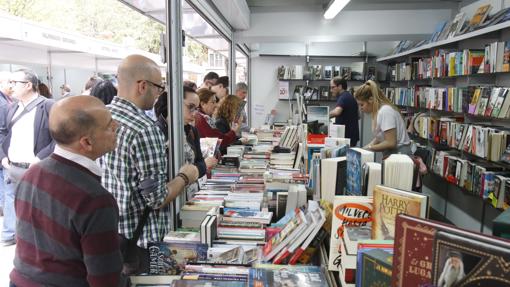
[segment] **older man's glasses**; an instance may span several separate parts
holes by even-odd
[[[140,80],[136,82],[139,83],[142,81],[145,81],[150,84],[157,88],[158,89],[158,93],[161,94],[165,91],[165,87],[161,85],[160,85],[148,80]]]

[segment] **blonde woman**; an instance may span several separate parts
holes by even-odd
[[[217,129],[223,133],[226,133],[232,130],[231,126],[232,122],[237,129],[239,129],[242,122],[242,117],[237,118],[240,106],[242,100],[234,95],[227,95],[223,100],[217,110],[217,116],[215,125]],[[246,142],[246,139],[242,138],[236,138],[239,140],[232,144],[241,144]],[[219,147],[223,154],[226,152],[226,147]]]
[[[382,152],[384,158],[395,153],[411,154],[410,146],[411,142],[407,133],[404,121],[398,110],[383,93],[374,81],[369,80],[355,91],[355,97],[362,112],[372,114],[372,131],[376,137],[363,149],[371,150],[375,152]]]

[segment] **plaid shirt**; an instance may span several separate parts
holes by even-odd
[[[139,108],[132,103],[116,96],[109,106],[113,119],[117,121],[119,125],[117,131],[117,149],[103,156],[101,163],[104,173],[102,179],[103,186],[114,195],[117,201],[119,209],[119,233],[131,239],[146,205],[155,208],[162,204],[167,194],[166,182],[167,178],[167,159],[165,155],[165,142],[164,135],[152,120]],[[140,247],[147,248],[147,242],[161,241],[169,229],[171,220],[170,208],[165,208],[151,212],[138,243]],[[139,186],[142,181],[153,183],[149,193],[139,193]]]

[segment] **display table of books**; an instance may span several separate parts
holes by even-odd
[[[321,182],[311,187],[308,176],[299,169],[293,169],[296,161],[305,162],[301,157],[306,151],[298,151],[297,142],[288,148],[279,147],[273,137],[265,131],[264,137],[271,138],[271,142],[259,141],[251,146],[231,146],[219,165],[212,170],[210,177],[179,211],[180,228],[167,234],[161,242],[149,243],[150,263],[150,274],[132,277],[132,286],[298,286],[302,287],[359,286],[510,286],[510,243],[502,239],[464,230],[427,219],[429,212],[429,196],[411,190],[416,189],[417,170],[414,159],[406,155],[391,155],[381,163],[375,163],[374,153],[358,148],[348,148],[344,142],[334,146],[326,146],[315,155],[317,172],[323,175],[313,179]]]

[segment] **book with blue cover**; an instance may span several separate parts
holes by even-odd
[[[347,168],[346,175],[347,179],[346,184],[346,193],[349,195],[355,195],[359,196],[362,195],[362,168],[365,162],[374,162],[375,160],[374,152],[365,150],[360,148],[351,148],[347,150]]]
[[[273,267],[269,266],[268,268],[254,268],[250,269],[248,285],[250,287],[281,287],[288,286],[311,287],[328,287],[326,279],[319,266],[296,266],[282,265],[279,267]]]
[[[207,260],[207,252],[208,248],[207,244],[195,243],[176,243],[158,242],[148,243],[149,259],[149,274],[154,275],[179,275],[184,269],[186,264],[190,262],[205,261]]]

